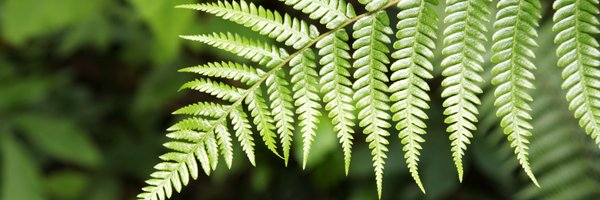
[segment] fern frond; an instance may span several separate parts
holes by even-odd
[[[484,61],[483,56],[486,50],[484,44],[488,40],[485,36],[487,29],[485,25],[489,21],[488,16],[491,14],[487,7],[488,0],[446,0],[447,5],[446,10],[447,15],[444,21],[448,25],[444,32],[445,37],[444,42],[445,47],[442,52],[445,57],[441,64],[445,68],[442,73],[445,78],[441,85],[444,89],[441,96],[446,100],[442,103],[445,108],[444,113],[446,116],[445,123],[449,125],[446,130],[450,135],[452,156],[458,172],[459,181],[462,182],[463,172],[462,158],[470,141],[473,136],[472,131],[476,130],[477,117],[478,111],[477,106],[481,103],[477,95],[484,91],[477,85],[485,82],[480,74],[484,71],[482,65]]]
[[[349,80],[351,64],[347,61],[351,59],[351,55],[347,52],[350,50],[348,43],[349,36],[345,30],[341,29],[319,41],[316,45],[319,50],[319,55],[322,57],[319,63],[323,66],[319,72],[320,77],[321,93],[324,94],[323,100],[326,103],[325,108],[328,112],[328,116],[332,121],[333,125],[343,149],[345,164],[345,170],[347,176],[350,164],[352,143],[354,130],[353,131],[355,117],[353,113],[354,109],[352,94],[353,92],[351,88],[352,82]]]
[[[289,154],[292,142],[294,129],[293,122],[294,124],[294,108],[292,104],[293,100],[291,93],[288,87],[289,83],[286,78],[284,71],[279,71],[269,76],[266,81],[268,97],[271,102],[271,108],[274,118],[277,119],[275,126],[277,127],[277,132],[280,137],[283,150],[283,155],[286,167],[289,159]]]
[[[531,71],[537,69],[531,61],[535,56],[531,48],[536,47],[537,32],[535,28],[538,27],[538,21],[541,17],[540,13],[541,7],[538,0],[500,0],[498,3],[499,10],[496,16],[496,21],[493,26],[498,30],[493,36],[494,45],[491,47],[494,54],[490,60],[496,64],[492,70],[493,75],[492,84],[496,86],[495,94],[496,98],[495,105],[498,109],[496,115],[502,119],[500,124],[508,138],[520,164],[526,173],[536,185],[539,185],[531,169],[528,159],[528,146],[529,142],[527,137],[531,135],[530,130],[533,128],[530,122],[531,118],[530,112],[531,108],[529,104],[532,100],[532,96],[527,91],[535,88],[531,81],[534,80],[534,75]]]
[[[254,146],[255,146],[251,128],[247,115],[242,109],[241,107],[231,109],[229,116],[233,125],[234,130],[242,149],[246,154],[251,164],[255,167],[255,163]]]
[[[279,42],[283,42],[287,45],[297,49],[302,48],[315,37],[319,35],[318,31],[316,27],[296,18],[292,18],[287,14],[282,15],[276,11],[272,11],[261,6],[257,6],[242,0],[238,2],[234,1],[230,3],[226,1],[218,1],[215,3],[205,3],[181,5],[176,7],[199,10],[207,12],[250,28],[255,31],[261,34],[272,38]]]
[[[214,62],[207,64],[184,68],[179,70],[179,72],[187,72],[194,73],[205,76],[210,77],[225,78],[233,80],[240,81],[245,84],[251,85],[257,82],[260,78],[256,69],[256,68],[243,64],[231,62]]]
[[[562,88],[567,91],[567,99],[569,102],[569,109],[573,111],[575,116],[579,121],[580,126],[584,128],[587,134],[590,135],[597,145],[600,147],[600,54],[598,41],[595,37],[600,31],[598,27],[600,24],[596,15],[600,13],[598,8],[599,0],[557,0],[553,6],[555,10],[553,31],[557,33],[555,41],[559,46],[556,52],[559,57],[558,66],[563,68],[563,80]]]
[[[298,114],[299,126],[300,124],[303,140],[303,168],[305,168],[308,158],[312,143],[316,134],[317,125],[322,112],[318,111],[321,107],[320,103],[320,97],[316,86],[318,85],[315,59],[315,53],[310,49],[306,49],[302,53],[291,59],[290,64],[291,68],[290,73],[292,76],[291,80],[293,87],[293,96],[295,104],[297,108],[296,113]]]
[[[341,25],[350,19],[356,16],[354,9],[350,3],[346,3],[345,0],[279,0],[287,5],[291,6],[295,9],[303,12],[309,15],[310,19],[319,20],[321,24],[325,24],[328,29],[333,29]]]
[[[181,36],[181,38],[189,40],[201,42],[224,50],[266,66],[274,66],[283,62],[283,59],[287,57],[288,53],[283,49],[262,41],[250,39],[240,35],[227,32],[228,33],[218,33],[199,35]]]
[[[356,107],[359,111],[358,118],[360,120],[359,126],[364,128],[363,133],[367,135],[366,141],[369,143],[375,172],[379,198],[381,198],[381,191],[384,167],[387,149],[388,140],[385,138],[390,135],[386,129],[392,126],[387,122],[391,117],[387,112],[389,108],[388,104],[389,98],[387,94],[388,88],[386,84],[389,80],[385,73],[389,70],[386,65],[390,62],[386,54],[390,52],[387,46],[391,41],[387,35],[394,33],[389,25],[389,19],[386,11],[379,11],[373,15],[365,17],[357,21],[353,27],[354,31],[353,36],[356,39],[352,46],[356,50],[353,55],[355,61],[352,66],[356,69],[354,76],[356,80],[353,86],[355,91],[354,98],[357,102]]]
[[[244,91],[244,89],[236,88],[224,83],[220,82],[213,81],[208,79],[196,79],[196,80],[185,83],[179,90],[187,89],[191,89],[210,94],[216,97],[226,101],[235,101],[241,97],[240,93]]]
[[[262,91],[260,87],[254,91],[250,91],[250,93],[245,100],[249,110],[251,111],[251,115],[253,118],[253,123],[255,124],[267,147],[270,150],[274,153],[279,157],[281,157],[277,151],[276,140],[275,141],[276,135],[273,131],[275,128],[273,125],[274,121],[262,95]]]
[[[392,92],[391,101],[395,103],[390,107],[393,114],[393,120],[397,122],[396,128],[399,132],[399,137],[404,145],[405,157],[408,168],[413,178],[421,190],[425,192],[418,173],[418,164],[421,146],[420,143],[425,141],[420,135],[425,134],[426,125],[423,120],[428,119],[424,110],[429,108],[428,102],[430,98],[427,93],[430,89],[425,80],[433,78],[431,73],[433,66],[429,60],[433,58],[433,51],[435,44],[438,17],[432,7],[438,3],[434,0],[408,0],[399,2],[397,7],[401,9],[397,16],[399,20],[397,27],[398,31],[395,36],[399,39],[394,44],[395,51],[392,56],[396,61],[390,66],[393,73],[391,77],[392,83],[390,90]]]

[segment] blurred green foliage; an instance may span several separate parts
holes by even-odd
[[[236,60],[232,55],[180,40],[176,35],[205,33],[215,31],[230,31],[258,37],[255,33],[228,22],[186,10],[175,10],[173,5],[190,2],[181,0],[87,0],[0,0],[0,200],[88,199],[95,200],[118,199],[134,199],[161,153],[166,150],[160,146],[166,140],[163,130],[174,121],[169,113],[182,106],[206,97],[197,93],[177,92],[180,85],[192,78],[185,74],[177,73],[177,69],[214,60]],[[560,88],[560,71],[553,65],[552,32],[544,31],[541,35],[539,55],[540,81],[548,87],[539,88],[535,96],[541,99],[535,107],[537,116],[554,116],[554,118],[534,117],[537,130],[532,140],[532,165],[539,177],[542,189],[535,188],[522,173],[498,126],[489,92],[484,94],[479,129],[466,156],[465,165],[465,179],[462,184],[458,182],[451,159],[447,135],[444,130],[438,77],[430,83],[434,92],[428,130],[423,148],[421,174],[428,194],[422,194],[406,172],[399,139],[390,138],[390,153],[386,167],[383,199],[560,199],[566,197],[598,200],[600,183],[600,153],[583,135],[571,132],[582,132],[567,110]],[[251,168],[244,156],[236,156],[231,171],[221,166],[211,177],[200,177],[174,199],[371,199],[376,196],[369,151],[361,134],[356,135],[350,175],[344,176],[342,152],[330,124],[322,123],[319,128],[306,171],[297,166],[302,154],[295,151],[295,159],[287,168],[260,143],[257,148],[257,167]],[[253,1],[280,10],[290,10],[280,3]],[[237,155],[242,155],[239,147],[235,147]],[[548,137],[570,142],[556,142]],[[550,106],[554,112],[544,112]]]

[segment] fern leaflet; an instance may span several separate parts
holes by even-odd
[[[436,1],[424,0],[409,0],[407,1],[400,1],[397,6],[401,9],[397,16],[399,20],[397,27],[398,31],[396,35],[398,39],[394,44],[395,51],[392,56],[396,61],[392,64],[391,69],[393,73],[391,77],[393,83],[390,88],[392,93],[391,98],[392,102],[396,102],[391,106],[391,111],[394,113],[393,120],[397,122],[396,129],[400,131],[399,136],[404,146],[405,156],[406,162],[411,175],[421,190],[425,191],[418,174],[418,164],[421,146],[420,143],[425,141],[420,135],[425,133],[426,124],[422,121],[428,118],[426,114],[423,110],[429,108],[428,102],[430,99],[427,93],[430,89],[425,79],[432,79],[431,71],[433,70],[433,65],[427,60],[433,57],[432,49],[435,48],[436,31],[437,27],[437,16],[430,6],[438,3]]]
[[[502,126],[520,163],[526,173],[536,185],[539,185],[531,169],[528,159],[528,146],[529,142],[527,137],[531,135],[530,130],[533,128],[530,122],[531,118],[530,112],[531,108],[529,104],[532,100],[531,95],[526,90],[535,88],[531,81],[534,79],[534,74],[530,71],[535,70],[535,66],[531,61],[535,56],[531,48],[537,46],[535,39],[538,33],[535,29],[538,25],[538,21],[541,17],[540,12],[540,3],[536,0],[502,0],[497,3],[499,9],[494,26],[498,31],[493,36],[494,45],[491,47],[494,54],[491,59],[496,64],[492,70],[493,77],[492,84],[496,86],[495,95],[496,96],[495,105],[497,109],[496,115],[502,118],[500,125]]]
[[[483,43],[487,41],[484,33],[488,31],[485,25],[489,21],[487,17],[490,13],[487,7],[488,0],[447,0],[448,7],[446,7],[447,15],[444,22],[450,25],[444,31],[445,36],[444,41],[445,49],[441,52],[445,57],[441,64],[445,68],[441,75],[446,77],[442,83],[444,89],[442,93],[442,98],[446,98],[443,104],[445,108],[444,113],[447,117],[444,122],[448,124],[447,132],[451,133],[450,137],[452,156],[458,172],[459,181],[462,182],[463,172],[462,158],[467,147],[473,135],[471,131],[475,131],[478,111],[476,106],[481,103],[477,95],[484,91],[477,85],[484,82],[483,78],[479,74],[483,72],[483,67],[480,65],[484,62],[483,55],[486,51]]]
[[[303,140],[303,168],[305,168],[307,162],[310,149],[316,133],[317,125],[322,112],[318,111],[321,107],[320,103],[320,98],[317,87],[317,76],[315,59],[315,55],[313,51],[308,49],[303,52],[292,59],[290,62],[292,78],[291,81],[293,85],[294,98],[297,109],[298,118],[301,129]]]
[[[379,11],[373,15],[365,17],[357,21],[353,27],[354,31],[353,36],[356,40],[352,46],[356,50],[353,55],[356,81],[352,86],[355,91],[354,98],[357,102],[356,107],[359,111],[358,118],[359,122],[359,126],[364,128],[364,132],[367,136],[366,140],[369,144],[369,148],[372,149],[373,163],[375,172],[378,191],[378,195],[380,198],[382,183],[384,166],[385,162],[388,142],[386,138],[390,134],[386,129],[391,125],[386,121],[391,118],[387,112],[389,108],[388,104],[389,98],[387,94],[388,88],[386,84],[389,80],[385,73],[389,70],[386,65],[390,62],[386,54],[389,50],[386,44],[391,43],[390,39],[387,35],[392,33],[392,29],[389,26],[389,19],[386,11]]]
[[[265,66],[275,66],[283,62],[283,61],[288,55],[286,51],[273,45],[263,42],[246,38],[237,34],[227,33],[215,33],[211,34],[190,36],[181,36],[182,38],[207,44],[224,50],[253,61]]]
[[[185,72],[194,73],[205,76],[212,77],[225,78],[234,80],[239,81],[246,84],[251,85],[257,82],[260,78],[256,69],[247,65],[231,62],[215,62],[213,63],[208,63],[208,64],[191,67],[185,68],[178,71],[181,72]]]
[[[554,18],[555,23],[553,29],[557,34],[555,38],[555,43],[559,45],[556,52],[559,57],[558,66],[564,68],[562,74],[564,79],[562,88],[567,90],[567,99],[570,103],[568,108],[573,111],[575,116],[579,121],[580,126],[584,128],[587,134],[595,140],[596,144],[600,146],[600,80],[600,68],[600,54],[598,41],[593,37],[600,32],[598,28],[599,22],[596,16],[600,12],[597,7],[599,3],[598,0],[557,0],[553,6],[556,11]]]
[[[293,101],[290,91],[287,87],[289,84],[285,77],[284,71],[279,71],[274,74],[269,76],[266,82],[268,89],[269,99],[271,102],[271,109],[275,119],[277,119],[276,125],[281,141],[283,148],[283,155],[285,164],[287,165],[293,136],[294,128],[293,124],[294,120],[294,116],[293,107],[292,103]]]
[[[310,15],[308,16],[312,19],[319,20],[321,24],[325,24],[328,29],[333,29],[337,28],[354,17],[355,17],[355,13],[354,9],[350,3],[347,3],[343,0],[279,0],[287,5],[291,6],[295,9],[303,12]]]
[[[319,41],[316,46],[319,50],[321,57],[320,63],[322,67],[319,73],[320,77],[321,92],[324,94],[325,108],[329,113],[328,115],[332,120],[334,126],[334,130],[337,134],[343,149],[345,164],[345,173],[348,174],[350,164],[352,143],[354,130],[353,131],[355,115],[353,114],[354,108],[352,96],[353,91],[351,88],[352,83],[349,79],[351,65],[348,61],[352,56],[347,52],[351,49],[347,43],[349,37],[346,31],[341,29]]]
[[[256,165],[255,163],[254,146],[255,146],[251,128],[247,115],[240,106],[236,108],[232,108],[230,112],[231,123],[233,124],[233,129],[235,130],[235,134],[239,141],[241,145],[242,149],[246,154],[251,164],[254,166]]]
[[[223,18],[251,28],[261,34],[275,39],[279,42],[283,42],[287,45],[298,49],[304,46],[319,34],[315,26],[309,25],[305,22],[291,17],[287,14],[282,15],[277,12],[266,9],[261,6],[258,7],[252,3],[248,3],[243,0],[239,2],[233,1],[231,3],[224,1],[219,1],[215,3],[208,3],[184,5],[178,6],[180,8],[186,8],[199,10],[214,14]]]
[[[251,91],[245,100],[249,110],[251,111],[251,115],[254,119],[253,118],[253,122],[256,126],[265,143],[268,149],[278,156],[281,157],[277,151],[276,139],[276,134],[272,131],[276,128],[273,125],[274,121],[269,110],[267,105],[261,93],[263,93],[259,87],[256,91]]]

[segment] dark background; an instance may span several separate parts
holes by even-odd
[[[175,72],[180,68],[221,60],[246,62],[226,52],[177,38],[181,34],[197,34],[218,31],[240,32],[251,37],[260,37],[241,26],[204,14],[188,10],[174,9],[174,5],[194,2],[175,0],[0,0],[0,200],[83,199],[87,200],[134,199],[165,149],[161,144],[167,141],[164,130],[176,121],[171,112],[192,102],[207,99],[206,95],[177,89],[185,82],[193,79],[194,75]],[[542,188],[535,188],[522,172],[498,125],[493,108],[493,88],[484,83],[479,127],[465,157],[465,177],[463,183],[459,183],[451,157],[448,138],[442,118],[439,57],[434,61],[436,78],[430,81],[432,101],[429,112],[428,130],[420,164],[420,173],[428,194],[422,194],[409,176],[404,164],[403,153],[396,134],[392,134],[384,178],[383,199],[600,199],[600,152],[579,127],[568,110],[560,84],[560,70],[555,65],[553,38],[549,23],[542,23],[536,62],[538,67],[534,107],[534,135],[531,139],[531,162]],[[341,150],[329,123],[322,123],[307,167],[304,171],[298,165],[300,144],[296,141],[294,158],[287,167],[260,143],[257,148],[257,167],[252,167],[237,146],[232,169],[228,170],[222,165],[209,177],[204,175],[189,184],[175,199],[377,199],[369,151],[362,135],[356,134],[350,174],[345,177]],[[290,9],[280,2],[263,0],[253,2],[307,19],[304,15]],[[487,81],[492,64],[485,63]],[[443,4],[438,9],[443,20]],[[549,21],[549,11],[543,21]]]

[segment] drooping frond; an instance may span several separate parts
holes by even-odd
[[[325,108],[328,112],[328,117],[333,120],[334,130],[336,132],[343,149],[345,164],[345,172],[348,174],[350,164],[352,143],[354,130],[353,131],[355,115],[353,114],[354,108],[352,96],[353,92],[351,88],[352,83],[349,79],[351,65],[348,60],[352,58],[348,52],[350,48],[347,42],[349,37],[346,31],[341,29],[319,41],[315,46],[320,49],[319,52],[321,59],[319,63],[323,66],[319,72],[321,91],[324,95]]]
[[[391,77],[392,84],[390,88],[392,105],[390,110],[394,113],[393,120],[397,122],[396,128],[399,132],[399,138],[401,139],[405,153],[404,157],[411,175],[421,190],[425,191],[418,174],[418,164],[421,146],[420,143],[425,141],[421,135],[425,133],[426,124],[423,120],[428,118],[424,110],[429,108],[428,102],[430,98],[427,93],[430,89],[425,80],[433,78],[431,73],[433,66],[429,60],[433,58],[433,53],[432,51],[435,47],[435,43],[438,18],[431,5],[436,5],[438,1],[432,0],[407,0],[401,2],[397,5],[401,10],[397,16],[399,20],[397,27],[398,31],[396,34],[397,40],[394,44],[395,52],[391,55],[396,61],[390,66],[393,73]]]
[[[273,126],[274,121],[270,110],[265,102],[265,100],[263,97],[261,88],[257,88],[256,91],[250,91],[250,94],[246,97],[245,101],[248,106],[248,108],[251,112],[251,116],[253,117],[253,123],[255,124],[267,147],[270,150],[278,156],[281,157],[277,150],[276,139],[275,139],[277,135],[272,131],[276,128]]]
[[[557,34],[555,38],[555,43],[559,45],[556,53],[559,57],[558,66],[564,68],[562,74],[564,79],[562,88],[567,91],[567,99],[570,103],[568,108],[573,111],[575,116],[579,121],[580,126],[584,128],[587,134],[595,140],[596,144],[600,146],[600,51],[598,50],[599,44],[595,37],[600,31],[597,27],[600,25],[597,16],[600,12],[598,8],[599,0],[557,0],[553,6],[556,11],[554,15],[554,25],[553,29]]]
[[[292,76],[291,80],[293,87],[293,96],[295,104],[297,108],[296,113],[297,113],[303,139],[303,168],[305,168],[307,162],[310,149],[315,136],[317,127],[321,113],[319,110],[321,108],[320,101],[320,97],[318,93],[317,85],[318,85],[315,59],[315,55],[313,51],[309,49],[307,49],[293,58],[290,62],[291,67],[290,72]]]
[[[218,1],[214,3],[206,3],[182,5],[177,7],[199,10],[210,13],[223,18],[251,28],[261,34],[275,39],[279,42],[283,42],[287,45],[299,50],[314,38],[319,35],[318,31],[313,25],[309,25],[304,21],[293,18],[287,14],[281,15],[276,11],[272,11],[242,0],[238,2],[236,1],[229,2],[225,1]]]
[[[486,26],[490,12],[487,7],[488,0],[446,0],[447,5],[446,10],[447,15],[444,21],[448,25],[444,32],[445,37],[444,42],[445,47],[442,53],[445,57],[441,64],[444,69],[442,74],[445,78],[441,85],[444,89],[441,96],[446,99],[443,104],[445,108],[444,113],[447,117],[444,122],[449,125],[446,130],[450,135],[452,156],[457,169],[459,179],[462,183],[463,171],[462,158],[471,138],[473,137],[472,131],[476,130],[476,126],[478,110],[477,107],[481,102],[477,95],[483,92],[478,85],[484,81],[480,74],[485,70],[481,65],[484,61],[483,56],[486,50],[484,44],[488,39],[484,36],[487,31]]]
[[[187,72],[194,73],[205,76],[209,77],[213,77],[224,78],[235,80],[250,85],[257,82],[260,78],[257,72],[256,68],[248,66],[249,65],[230,62],[214,62],[212,63],[206,63],[208,64],[184,68],[179,70],[179,72]]]
[[[284,161],[287,167],[294,129],[293,122],[294,124],[294,109],[292,104],[293,100],[291,93],[288,87],[289,83],[286,78],[284,71],[279,71],[274,74],[270,75],[266,81],[268,88],[267,92],[269,96],[268,98],[271,102],[271,108],[273,115],[276,120],[275,124],[282,144]]]
[[[391,117],[387,112],[389,109],[389,98],[387,94],[388,88],[386,84],[389,80],[386,74],[388,70],[387,64],[390,62],[386,54],[390,52],[387,46],[391,41],[388,35],[394,33],[389,26],[389,19],[386,11],[380,11],[372,16],[364,17],[356,22],[353,27],[354,31],[353,36],[356,39],[352,46],[356,50],[353,55],[355,61],[353,66],[356,70],[354,74],[356,81],[353,85],[356,107],[359,111],[358,118],[359,122],[359,126],[364,128],[363,133],[367,135],[366,141],[368,142],[371,152],[378,190],[378,196],[381,197],[381,190],[383,178],[383,173],[387,149],[388,140],[385,138],[390,135],[386,129],[391,126],[388,121]]]
[[[528,113],[532,110],[529,104],[533,99],[527,91],[535,88],[531,81],[534,79],[534,75],[531,71],[537,69],[531,61],[535,56],[531,48],[536,47],[538,21],[541,17],[540,12],[541,7],[538,0],[500,0],[498,3],[499,10],[496,16],[496,21],[493,26],[498,30],[493,36],[494,45],[491,47],[494,54],[490,60],[496,64],[492,70],[493,75],[492,84],[496,86],[495,94],[496,98],[495,105],[497,109],[496,115],[502,118],[500,125],[502,126],[521,165],[526,173],[537,186],[537,181],[531,169],[528,159],[528,146],[529,142],[527,137],[531,135],[530,130],[533,128],[530,122],[532,116]]]
[[[355,17],[355,11],[351,4],[344,1],[346,0],[279,0],[287,5],[291,6],[295,9],[303,12],[309,15],[310,19],[319,20],[321,24],[325,24],[328,29],[333,29],[341,25],[347,21],[351,18]]]
[[[226,33],[215,33],[211,34],[186,36],[181,36],[182,38],[194,41],[198,41],[224,50],[266,66],[274,66],[283,62],[283,59],[288,56],[287,52],[283,49],[267,43],[247,38],[238,34]]]

